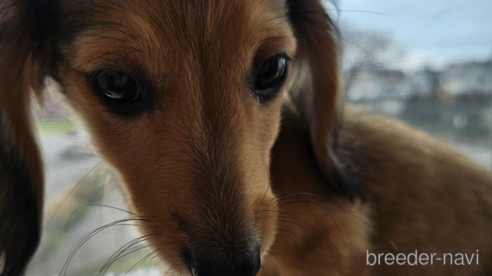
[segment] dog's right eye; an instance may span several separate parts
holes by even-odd
[[[140,95],[140,90],[136,82],[133,78],[126,74],[122,72],[116,72],[112,73],[101,73],[97,75],[95,79],[97,87],[104,97],[112,101],[117,102],[131,102],[136,100]]]
[[[88,79],[92,86],[94,92],[104,106],[109,110],[120,115],[131,115],[144,110],[148,107],[142,93],[141,84],[134,78],[128,74],[120,71],[108,71],[102,70],[88,75]]]

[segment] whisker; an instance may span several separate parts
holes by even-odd
[[[77,252],[86,242],[99,233],[104,230],[110,227],[120,225],[121,227],[120,223],[125,223],[131,221],[148,221],[148,220],[136,218],[126,218],[109,223],[103,226],[99,227],[85,235],[78,241],[73,250],[64,264],[59,274],[60,275],[66,275],[67,271],[68,271],[68,267],[71,261]]]
[[[136,267],[140,264],[143,263],[151,256],[156,252],[158,251],[157,249],[153,251],[145,256],[130,268],[124,275],[125,276],[130,272]]]
[[[374,11],[360,10],[348,10],[330,9],[325,9],[328,10],[333,10],[339,12],[357,13],[363,13],[379,15],[384,16],[388,16],[388,17],[392,16],[392,15],[379,12]]]
[[[111,209],[116,210],[130,214],[136,217],[141,217],[134,213],[123,209],[107,205],[101,204],[89,204],[79,207],[72,212],[68,220],[67,219],[66,229],[68,229],[72,216],[77,212],[82,209],[90,207],[103,207]]]
[[[282,232],[289,233],[287,234],[292,234],[298,236],[302,236],[302,235],[298,233],[291,230],[292,229],[288,229],[281,227],[280,227],[276,229],[278,230],[276,231]]]
[[[107,271],[111,266],[113,263],[129,254],[147,247],[147,245],[141,247],[136,250],[132,249],[132,250],[134,250],[127,254],[122,255],[124,253],[135,245],[141,242],[148,240],[151,236],[155,236],[157,234],[149,234],[132,240],[124,245],[119,249],[105,262],[97,275],[98,276],[105,275]]]
[[[50,225],[53,219],[56,215],[60,209],[65,203],[66,201],[79,186],[85,179],[103,163],[103,161],[101,161],[89,171],[70,191],[67,196],[63,199],[62,203],[58,205],[55,211],[49,220],[46,226],[47,227]]]
[[[176,275],[176,272],[174,270],[176,266],[174,265],[171,266],[162,274],[166,276]]]

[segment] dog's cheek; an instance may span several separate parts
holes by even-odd
[[[186,191],[190,188],[164,175],[170,171],[178,175],[184,175],[184,172],[179,171],[180,165],[161,157],[163,151],[158,148],[165,146],[167,141],[154,135],[150,130],[154,128],[145,116],[129,120],[119,119],[110,114],[87,94],[92,92],[84,89],[80,82],[77,86],[72,82],[70,87],[72,95],[71,103],[89,128],[92,139],[101,155],[118,171],[124,184],[123,186],[131,207],[139,217],[145,220],[136,223],[142,235],[148,236],[147,242],[154,248],[163,248],[167,250],[156,252],[162,259],[168,261],[177,271],[182,263],[180,252],[180,245],[186,244],[187,239],[179,229],[171,213],[176,211],[182,206],[186,206]],[[181,188],[178,193],[173,187]],[[179,147],[174,144],[171,148]]]

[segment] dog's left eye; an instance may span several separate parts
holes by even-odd
[[[257,98],[260,102],[264,102],[274,97],[277,93],[281,84],[283,83],[287,74],[288,61],[286,57],[282,56],[275,56],[265,61],[258,70],[256,74],[255,85],[255,93]]]

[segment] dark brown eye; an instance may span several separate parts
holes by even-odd
[[[102,69],[86,74],[87,80],[94,94],[102,105],[109,111],[118,115],[128,117],[135,116],[144,112],[152,110],[152,88],[143,78],[136,78],[125,72],[108,69]]]
[[[283,83],[287,74],[287,70],[288,64],[287,58],[283,56],[275,56],[265,61],[258,70],[256,74],[255,85],[255,93],[259,101],[262,102],[266,101],[274,97],[278,92],[280,87]]]
[[[100,93],[109,100],[119,103],[128,103],[137,100],[140,95],[140,90],[136,82],[133,78],[126,74],[122,72],[113,72],[111,73],[101,73],[97,75],[95,80],[97,88],[99,89]]]

